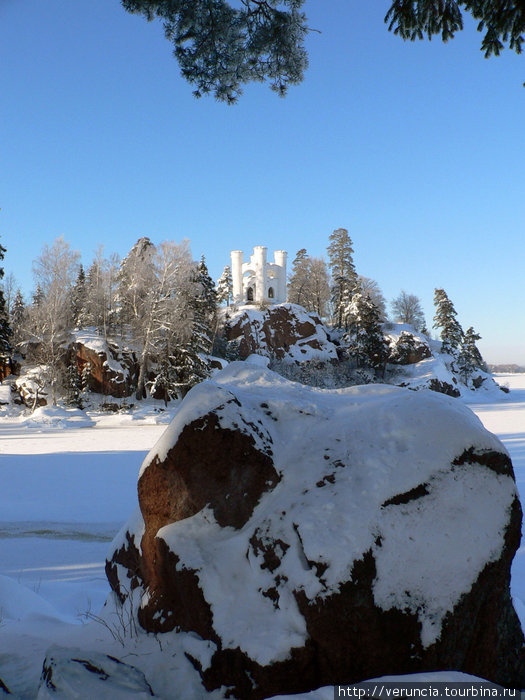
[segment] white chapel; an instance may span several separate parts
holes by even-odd
[[[282,250],[274,251],[274,262],[267,262],[267,246],[255,246],[248,262],[243,262],[243,250],[231,251],[231,269],[233,288],[233,304],[266,303],[275,304],[285,302],[287,297],[286,268],[287,258],[287,252]]]

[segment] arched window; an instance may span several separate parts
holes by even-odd
[[[273,287],[269,287],[268,292],[268,297],[269,299],[273,299],[274,297],[274,291]]]
[[[253,302],[254,298],[254,292],[253,287],[250,286],[247,291],[247,301],[252,302]]]

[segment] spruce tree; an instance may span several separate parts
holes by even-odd
[[[82,410],[84,407],[82,393],[82,376],[78,369],[74,357],[72,361],[66,368],[65,384],[67,400],[68,405]]]
[[[340,228],[333,231],[329,238],[330,243],[327,250],[332,279],[332,304],[334,320],[338,328],[342,328],[345,307],[350,303],[353,292],[356,288],[358,279],[353,260],[353,247],[347,229]]]
[[[84,325],[85,321],[86,289],[86,277],[83,266],[80,262],[77,278],[72,290],[72,317],[75,328],[80,328]]]
[[[308,303],[308,281],[309,277],[311,260],[305,248],[301,248],[297,253],[292,263],[292,270],[289,278],[288,289],[288,301],[306,308]]]
[[[233,288],[233,284],[230,266],[226,265],[221,276],[217,282],[216,290],[217,294],[217,303],[221,305],[224,301],[229,308],[230,302],[232,298]]]
[[[460,324],[457,320],[454,306],[443,289],[437,287],[434,294],[434,302],[436,309],[433,328],[441,328],[440,336],[442,341],[442,352],[449,354],[456,354],[462,342],[464,334]]]
[[[11,324],[13,332],[13,342],[15,346],[23,340],[23,329],[26,312],[24,300],[20,289],[17,289],[14,299],[11,312]]]
[[[360,292],[356,292],[344,311],[345,323],[348,327],[348,331],[345,337],[350,354],[354,356],[358,367],[369,367],[374,369],[385,368],[389,353],[389,348],[382,331],[379,311],[369,296],[365,296]]]
[[[215,325],[217,309],[217,293],[214,282],[209,273],[205,261],[204,254],[197,267],[197,282],[200,286],[201,290],[197,297],[197,304],[199,309],[210,328],[213,342],[213,337],[215,330]]]
[[[196,288],[196,295],[191,301],[193,309],[193,329],[190,345],[196,353],[202,356],[211,353],[216,329],[217,296],[214,283],[209,274],[203,255],[198,265],[195,276]]]
[[[7,309],[4,294],[2,289],[0,289],[0,357],[6,358],[10,356],[12,349],[10,340],[12,332],[9,322],[8,310]],[[6,249],[0,244],[0,260],[3,260]],[[0,266],[0,279],[2,279],[4,275],[4,269]]]
[[[473,327],[469,327],[465,333],[463,338],[457,360],[457,365],[464,383],[467,384],[469,378],[476,369],[486,372],[487,367],[475,342],[481,339],[480,335],[474,331]]]

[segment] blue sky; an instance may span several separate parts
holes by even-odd
[[[229,107],[210,98],[196,100],[180,73],[160,26],[127,14],[116,0],[0,0],[0,240],[7,250],[4,268],[15,275],[26,294],[32,289],[31,263],[43,246],[62,234],[89,264],[98,245],[123,256],[141,235],[154,241],[190,239],[194,258],[205,253],[211,273],[217,277],[229,260],[230,249],[243,249],[248,256],[254,244],[288,250],[290,260],[301,246],[314,256],[324,255],[330,233],[336,228],[347,227],[353,240],[357,272],[377,280],[388,302],[403,289],[420,297],[431,325],[433,288],[443,286],[453,301],[464,329],[472,324],[483,337],[480,347],[487,361],[525,363],[525,129],[525,60],[506,50],[501,57],[485,61],[479,49],[480,37],[471,24],[451,42],[406,43],[388,33],[383,22],[389,0],[307,0],[305,7],[311,26],[321,31],[308,37],[310,64],[305,81],[281,100],[264,85],[249,86],[237,106]]]

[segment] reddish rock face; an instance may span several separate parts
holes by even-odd
[[[237,340],[239,345],[239,354],[242,360],[254,353],[261,353],[280,359],[287,358],[301,360],[301,355],[308,355],[308,348],[327,355],[321,359],[337,359],[336,347],[328,340],[327,330],[317,316],[295,305],[284,304],[274,306],[261,310],[255,307],[249,311],[239,312],[225,327],[226,340]]]
[[[353,683],[370,677],[449,669],[480,676],[512,688],[525,685],[525,641],[509,594],[511,562],[520,542],[522,516],[510,460],[493,439],[494,450],[470,445],[444,464],[436,453],[437,471],[409,479],[411,487],[391,489],[376,505],[377,515],[369,548],[349,562],[336,586],[329,583],[333,560],[323,558],[323,546],[314,557],[311,549],[343,514],[334,504],[348,504],[361,479],[370,476],[370,462],[361,473],[345,428],[321,444],[324,433],[335,419],[313,414],[313,399],[292,405],[292,390],[279,381],[279,390],[288,392],[282,412],[272,402],[272,391],[265,402],[250,395],[261,390],[253,376],[269,384],[272,373],[237,365],[245,393],[234,393],[218,407],[215,398],[199,417],[197,407],[205,406],[206,385],[188,395],[191,420],[181,422],[174,443],[159,450],[142,469],[137,491],[145,529],[128,534],[106,565],[109,583],[123,601],[128,591],[140,586],[146,593],[138,614],[141,626],[153,633],[193,632],[216,645],[209,666],[190,658],[208,692],[226,686],[231,697],[261,700],[276,694],[304,692],[325,685]],[[488,484],[498,499],[500,485],[505,484],[502,519],[504,526],[497,556],[488,559],[443,618],[439,633],[432,642],[423,643],[423,622],[417,607],[381,604],[376,590],[388,548],[393,546],[391,521],[403,530],[406,522],[433,512],[438,498],[446,507],[458,483]],[[251,622],[234,616],[243,609],[243,594],[267,612],[267,618],[253,620],[253,635],[294,608],[305,626],[301,643],[291,644],[288,653],[266,663],[225,633],[221,612],[229,609],[237,627]],[[359,538],[369,515],[367,504],[349,520],[351,530],[332,530],[340,539],[337,560],[345,559],[355,537]],[[424,408],[430,401],[454,413],[453,420],[471,420],[444,399],[408,392],[401,397]],[[230,540],[243,546],[219,551],[240,552],[237,559],[222,561],[215,548]],[[392,460],[392,436],[401,434],[389,423],[385,447]],[[223,565],[228,577],[220,580],[220,595],[211,580]],[[408,544],[402,537],[391,554],[402,559]],[[370,441],[381,441],[381,424],[370,427]],[[365,415],[354,436],[359,440],[370,421]],[[376,418],[378,411],[364,402],[353,420],[369,409]],[[385,408],[382,419],[393,422],[393,410]],[[300,422],[293,423],[280,424],[296,413]],[[480,541],[478,529],[473,531],[472,548]],[[403,449],[400,464],[413,458]],[[417,528],[411,529],[411,540],[422,536]],[[447,524],[435,522],[437,536]],[[305,468],[314,477],[301,481]],[[367,389],[366,397],[386,389]],[[391,478],[382,473],[378,485]],[[303,398],[306,388],[295,389]],[[450,566],[445,554],[442,565]],[[450,541],[451,555],[456,545]]]
[[[136,363],[131,354],[127,354],[120,358],[119,364],[123,367],[121,371],[111,368],[111,360],[116,359],[112,356],[108,358],[108,353],[103,351],[97,351],[79,342],[74,342],[69,349],[73,356],[80,374],[82,374],[86,366],[89,365],[89,375],[88,384],[90,390],[101,394],[118,398],[129,397],[132,393],[131,387],[133,375],[136,371]],[[112,349],[108,347],[109,353]]]

